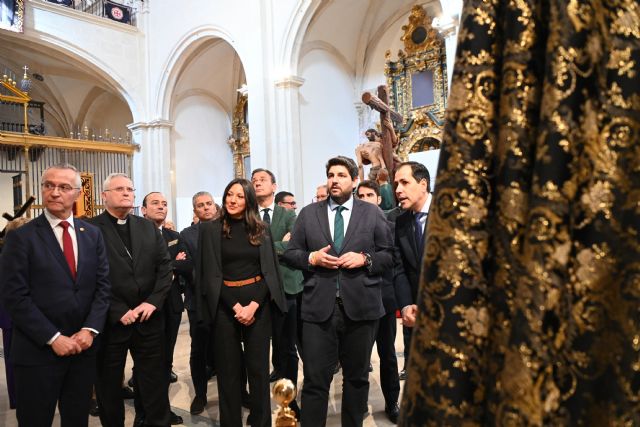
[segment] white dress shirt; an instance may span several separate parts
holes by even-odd
[[[346,208],[342,211],[342,215],[344,223],[344,231],[345,237],[347,231],[350,219],[351,213],[353,209],[353,197],[351,197],[341,205]],[[336,213],[336,208],[340,205],[334,202],[331,198],[329,198],[328,209],[328,219],[332,240],[334,240],[334,225]]]

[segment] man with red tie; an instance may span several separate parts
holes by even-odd
[[[56,406],[58,406],[62,425],[87,426],[90,395],[95,376],[96,346],[94,339],[103,329],[109,305],[110,286],[108,277],[109,269],[105,246],[100,229],[73,217],[72,208],[80,193],[81,179],[76,167],[66,164],[48,167],[44,172],[41,179],[44,213],[26,225],[7,235],[0,263],[0,297],[14,324],[11,357],[14,364],[17,398],[17,416],[20,426],[47,426],[52,424]]]

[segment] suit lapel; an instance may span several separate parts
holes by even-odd
[[[355,230],[358,226],[359,221],[355,221],[356,218],[359,218],[360,210],[361,207],[358,200],[354,199],[353,202],[352,212],[350,214],[350,218],[349,222],[344,238],[341,249],[341,253],[347,247],[349,240],[356,232]]]
[[[397,219],[402,222],[400,229],[402,232],[398,237],[402,252],[406,254],[406,258],[413,267],[417,269],[417,257],[418,259],[412,217],[411,213],[408,210]]]
[[[222,270],[221,255],[221,239],[224,238],[222,234],[222,221],[216,221],[212,224],[214,231],[213,235],[214,237],[213,242],[214,254],[216,261],[218,267],[221,272]]]
[[[77,257],[76,280],[78,280],[83,271],[84,266],[85,264],[84,260],[87,249],[89,245],[89,241],[86,235],[84,224],[80,224],[78,220],[74,220],[74,224],[76,236],[78,251]]]
[[[62,250],[49,223],[43,213],[36,220],[38,225],[36,229],[38,234],[45,244],[45,245],[64,270],[68,274],[70,279],[72,280],[71,272],[65,258]]]
[[[129,215],[130,227],[130,234],[132,250],[133,265],[136,266],[137,262],[141,255],[140,252],[142,248],[141,244],[144,238],[141,225],[136,222],[141,221],[147,221],[146,219],[140,218],[135,218],[135,222],[133,215]],[[161,232],[158,229],[157,232]]]
[[[333,241],[330,230],[329,225],[327,201],[325,200],[318,203],[316,209],[317,209],[316,213],[318,218],[319,225],[321,230],[328,242],[330,242],[333,246]]]
[[[281,222],[282,222],[284,218],[283,211],[285,209],[280,206],[276,205],[274,207],[274,214],[272,220],[271,226],[271,230],[279,230],[279,227],[281,227]]]
[[[111,245],[122,257],[126,259],[130,259],[130,257],[124,244],[124,243],[118,234],[116,229],[112,222],[107,215],[109,215],[106,211],[97,217],[97,218],[100,223],[100,227],[103,233],[103,236],[107,245]]]

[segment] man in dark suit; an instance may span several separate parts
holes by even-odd
[[[96,386],[101,421],[104,427],[121,427],[124,423],[124,407],[121,395],[121,382],[128,349],[131,353],[136,369],[136,383],[145,413],[145,424],[151,426],[167,426],[170,422],[170,415],[164,346],[164,316],[159,311],[163,306],[171,285],[172,269],[166,243],[158,229],[148,220],[129,214],[133,206],[134,190],[132,181],[125,174],[110,174],[103,184],[102,198],[106,211],[91,220],[101,229],[106,243],[110,269],[110,280],[112,284],[111,303],[102,344],[98,358],[98,374]]]
[[[190,369],[195,395],[190,407],[190,413],[199,414],[204,411],[207,401],[207,364],[211,365],[211,347],[213,346],[211,328],[209,324],[202,322],[198,322],[197,313],[197,304],[198,300],[195,296],[195,264],[194,260],[198,252],[198,241],[200,224],[214,220],[219,215],[212,194],[202,191],[195,194],[192,198],[193,212],[198,221],[186,228],[180,234],[181,249],[186,253],[186,261],[191,272],[186,281],[185,296],[184,302],[189,319],[191,343],[190,356]]]
[[[287,303],[287,311],[284,315],[275,309],[272,319],[272,342],[273,346],[272,359],[274,370],[269,377],[272,382],[280,378],[286,378],[292,381],[297,387],[298,373],[298,359],[297,345],[298,318],[297,299],[302,291],[302,272],[280,263],[280,271]],[[288,210],[276,204],[274,195],[277,188],[275,176],[271,171],[264,169],[257,169],[252,172],[252,183],[256,192],[259,208],[259,214],[263,221],[269,224],[277,255],[281,257],[287,247],[296,218],[294,210]],[[295,399],[288,405],[298,415],[299,409]]]
[[[397,423],[399,415],[398,401],[400,389],[398,366],[395,347],[395,340],[397,332],[396,312],[397,306],[393,283],[393,269],[388,269],[383,273],[382,288],[382,296],[385,313],[379,320],[378,328],[375,341],[380,361],[380,377],[381,387],[385,401],[385,412],[392,423]],[[356,192],[358,199],[379,206],[383,203],[378,182],[369,180],[364,180],[358,186]],[[389,227],[394,227],[393,223],[389,221]]]
[[[430,181],[429,172],[425,166],[417,162],[403,162],[396,170],[394,180],[396,187],[396,196],[401,208],[406,210],[397,217],[395,229],[395,246],[398,256],[401,261],[395,273],[394,283],[397,301],[402,313],[404,342],[405,368],[407,363],[410,345],[412,327],[414,326],[417,309],[416,301],[419,284],[425,238],[425,228],[429,209],[431,202],[431,195],[429,191]],[[406,371],[403,367],[400,379],[406,379]]]
[[[171,382],[177,382],[177,377],[173,371],[173,355],[184,308],[184,304],[182,296],[182,286],[180,280],[181,276],[192,273],[185,269],[184,261],[186,257],[185,252],[180,250],[178,233],[163,226],[167,216],[168,210],[167,200],[161,192],[151,192],[144,197],[141,210],[144,217],[152,222],[160,231],[166,243],[173,267],[173,280],[162,310],[165,317],[165,334],[164,338],[165,358],[167,365],[167,373]],[[138,398],[134,401],[136,408],[136,417],[140,425],[144,419],[144,411]],[[172,425],[183,424],[183,418],[171,410],[170,419]],[[139,397],[137,391],[135,397]]]
[[[2,301],[13,322],[13,335],[11,357],[14,364],[17,396],[17,416],[20,426],[47,426],[52,424],[55,411],[58,404],[62,425],[88,426],[89,401],[95,376],[96,348],[94,337],[103,331],[109,303],[109,268],[104,241],[99,229],[85,222],[73,218],[72,208],[80,193],[81,179],[77,170],[72,165],[56,165],[45,170],[41,179],[44,213],[31,222],[7,235],[0,263],[0,286]]]
[[[326,166],[327,180],[330,196],[328,200],[309,205],[302,209],[294,227],[288,247],[283,260],[294,267],[302,270],[304,275],[302,305],[304,364],[304,383],[302,393],[302,426],[324,426],[326,422],[328,395],[336,363],[340,361],[343,368],[343,395],[341,411],[342,426],[362,426],[369,388],[368,370],[378,319],[384,315],[381,292],[381,273],[393,266],[391,233],[383,214],[377,207],[353,198],[352,193],[356,183],[358,170],[354,160],[339,155],[329,160]]]

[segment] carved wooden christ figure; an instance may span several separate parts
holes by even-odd
[[[390,177],[394,177],[395,167],[399,160],[394,156],[395,150],[398,144],[398,138],[394,131],[393,122],[402,123],[403,119],[402,115],[394,111],[388,104],[389,103],[388,90],[386,85],[380,85],[377,89],[377,96],[367,92],[363,93],[362,97],[362,101],[376,111],[380,112],[380,120],[382,132],[381,140],[382,150],[382,157]]]

